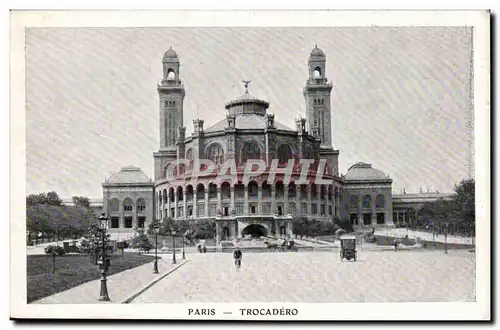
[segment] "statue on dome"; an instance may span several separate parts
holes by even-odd
[[[243,81],[246,91],[247,93],[248,91],[248,87],[251,81],[252,80],[247,81],[243,80],[242,83]]]

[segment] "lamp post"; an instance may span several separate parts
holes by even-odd
[[[108,219],[103,212],[99,218],[100,230],[102,234],[102,246],[101,269],[101,281],[100,294],[99,301],[110,301],[107,288],[107,281],[106,277],[107,273],[108,261],[106,257],[106,231],[108,223]]]
[[[183,236],[182,247],[182,259],[184,260],[186,259],[185,254],[185,240],[187,232],[186,230],[186,232]]]
[[[175,241],[176,231],[174,230],[172,231],[173,245],[173,259],[172,263],[175,264],[176,264],[176,256],[175,245]]]
[[[159,231],[160,227],[158,223],[155,223],[153,227],[154,228],[155,236],[155,251],[154,268],[153,273],[157,274],[159,273],[158,266],[157,246],[157,238]]]
[[[447,254],[448,252],[447,244],[448,228],[448,223],[445,223],[445,252],[443,253]]]

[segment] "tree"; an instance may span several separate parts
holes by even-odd
[[[61,206],[62,204],[62,200],[60,199],[58,195],[55,191],[52,191],[47,193],[47,201],[46,203],[50,205],[54,205]]]
[[[462,222],[463,221],[468,229],[468,235],[475,235],[475,179],[465,179],[467,180],[462,180],[459,184],[455,185],[455,191],[454,206],[458,221]]]
[[[53,267],[52,272],[54,275],[55,271],[55,265],[56,256],[63,256],[65,253],[64,249],[60,246],[58,245],[50,245],[45,247],[45,253],[50,256],[52,256],[53,262]]]
[[[72,198],[74,205],[78,205],[89,208],[90,206],[90,201],[88,197],[80,196],[73,196]]]
[[[122,257],[123,259],[124,250],[128,248],[129,247],[129,243],[126,241],[118,241],[116,245],[118,249],[120,249],[122,252]]]

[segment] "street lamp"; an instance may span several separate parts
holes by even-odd
[[[448,252],[447,244],[448,228],[448,223],[445,223],[445,252],[443,253],[447,254]]]
[[[108,261],[106,257],[106,231],[108,223],[108,219],[103,212],[99,217],[99,224],[100,230],[102,234],[102,247],[101,270],[101,281],[100,294],[99,301],[110,301],[109,294],[108,296],[106,273],[107,273]]]
[[[175,245],[175,241],[176,231],[174,230],[172,231],[173,245],[173,264],[176,264],[176,256]]]
[[[183,245],[182,246],[182,259],[184,260],[186,259],[185,254],[185,240],[187,232],[188,231],[186,231],[183,236],[183,240],[182,241]]]
[[[160,225],[157,223],[156,222],[153,226],[153,227],[155,234],[155,250],[154,269],[153,273],[157,274],[159,273],[158,266],[157,245],[157,237],[160,229]]]

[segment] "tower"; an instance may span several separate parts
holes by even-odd
[[[332,88],[332,84],[327,81],[326,74],[326,57],[323,51],[316,46],[310,53],[308,61],[309,77],[303,90],[303,94],[305,98],[306,106],[306,117],[310,132],[316,132],[321,140],[321,146],[332,147],[332,138],[331,125],[332,127],[331,114],[330,97]]]
[[[158,85],[157,89],[159,94],[160,108],[160,150],[165,149],[175,149],[178,135],[178,130],[183,124],[183,103],[185,95],[185,91],[180,78],[180,63],[176,52],[171,47],[165,53],[162,61],[163,67],[163,77]]]

